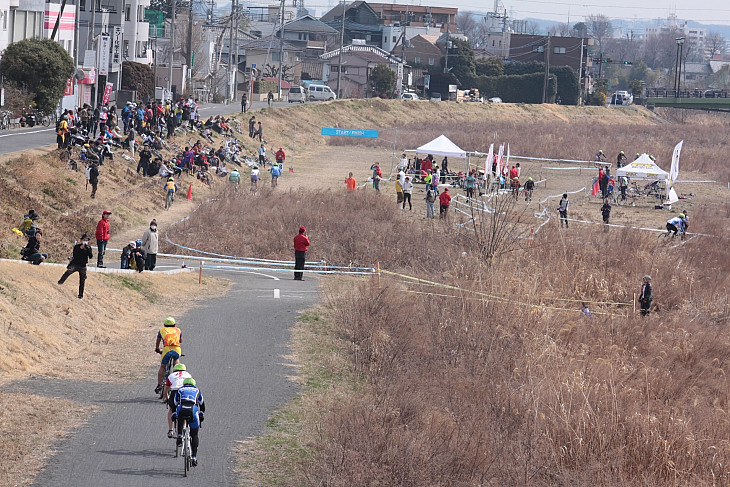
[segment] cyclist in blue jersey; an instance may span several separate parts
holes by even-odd
[[[205,404],[202,394],[196,385],[196,381],[192,378],[186,378],[183,382],[183,386],[176,392],[174,402],[176,409],[172,416],[173,420],[180,419],[177,423],[177,442],[178,446],[182,446],[182,438],[183,420],[187,420],[190,431],[192,455],[192,465],[197,467],[197,451],[199,443],[198,432],[204,418]]]

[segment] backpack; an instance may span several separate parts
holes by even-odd
[[[91,165],[88,165],[85,170],[85,176],[87,181],[89,181],[91,177]]]

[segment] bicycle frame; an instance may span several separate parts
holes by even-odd
[[[183,451],[184,467],[184,476],[187,477],[187,474],[190,469],[192,465],[192,450],[190,433],[190,429],[187,420],[183,420],[183,443],[182,447]]]

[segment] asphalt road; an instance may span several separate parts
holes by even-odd
[[[47,146],[56,142],[55,127],[41,127],[37,126],[32,128],[22,128],[0,131],[0,155]],[[236,104],[213,104],[201,105],[200,110],[201,118],[206,118],[217,115],[235,113],[240,113],[240,103]],[[259,109],[267,106],[266,102],[253,102],[253,109]],[[285,102],[273,103],[273,106],[290,106],[290,104]]]
[[[241,272],[224,274],[234,282],[225,296],[209,300],[178,319],[183,333],[184,362],[198,383],[206,401],[205,419],[200,433],[199,466],[191,471],[189,485],[212,486],[236,486],[233,452],[236,442],[261,433],[270,413],[293,396],[297,387],[286,378],[293,372],[285,359],[291,328],[299,313],[317,300],[317,280],[293,281],[290,274],[281,274],[279,281],[262,275]],[[56,452],[32,485],[60,487],[110,487],[149,486],[183,481],[183,459],[174,457],[174,440],[167,438],[166,410],[153,393],[156,377],[154,335],[139,338],[139,346],[150,348],[150,365],[146,380],[113,385],[79,381],[63,381],[38,378],[13,384],[4,390],[21,390],[51,397],[62,397],[100,408],[85,424],[53,448]],[[280,298],[275,298],[274,289],[279,289]]]

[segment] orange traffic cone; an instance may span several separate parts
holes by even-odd
[[[186,199],[191,200],[192,198],[192,184],[190,184],[189,187],[186,197]]]

